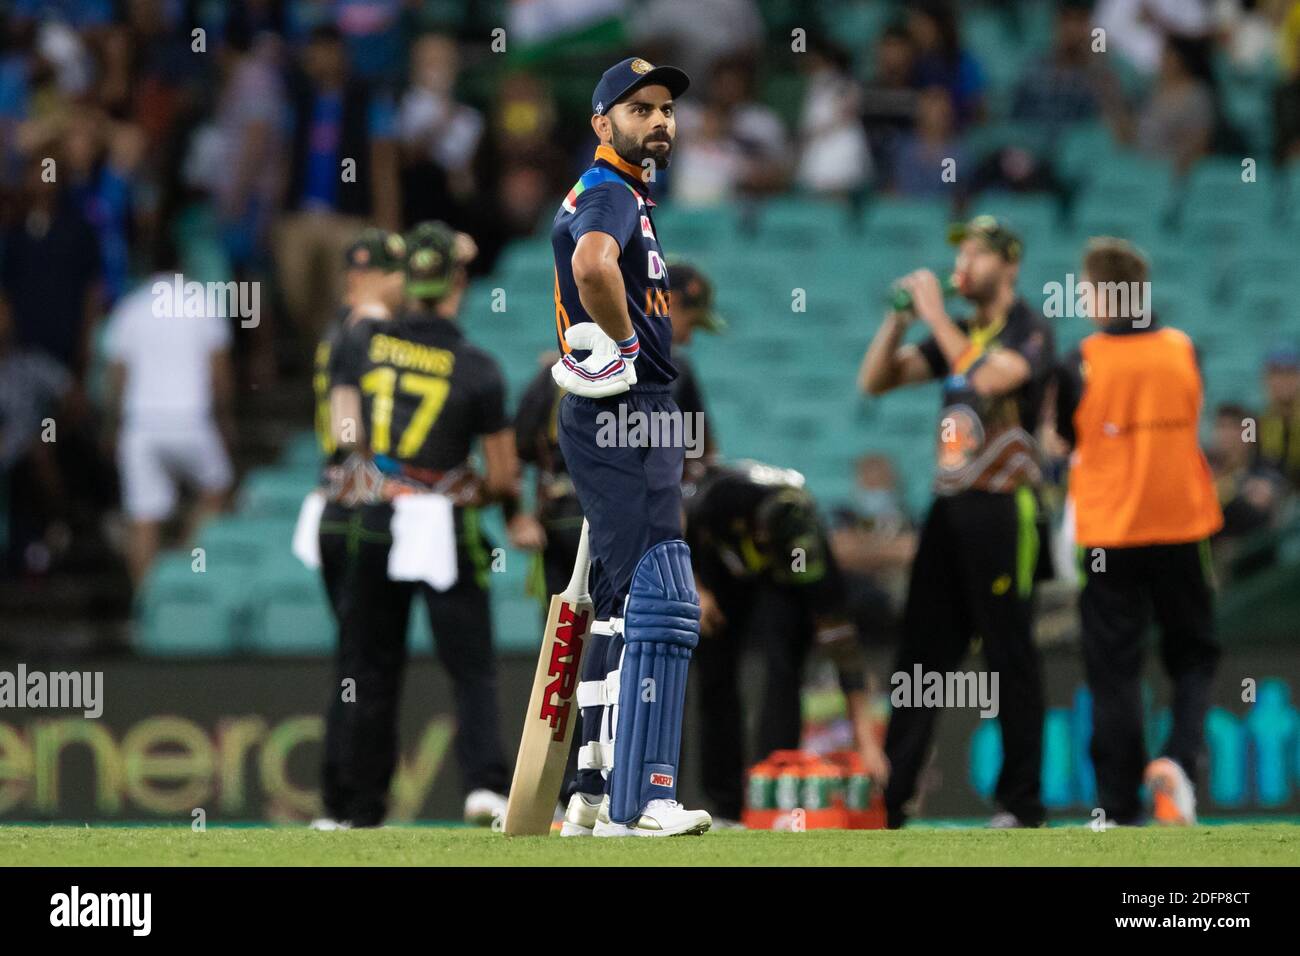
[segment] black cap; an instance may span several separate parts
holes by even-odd
[[[673,302],[678,303],[685,308],[698,308],[699,311],[695,325],[705,331],[716,333],[726,328],[727,322],[713,310],[714,293],[712,284],[702,272],[690,264],[679,261],[669,261],[668,266],[669,280],[671,285]]]
[[[1009,227],[992,215],[979,215],[964,223],[955,223],[949,227],[948,241],[955,246],[967,238],[979,238],[991,249],[999,253],[1009,262],[1019,262],[1023,254],[1023,240]]]
[[[455,254],[456,234],[448,225],[438,221],[427,221],[417,225],[404,237],[408,251],[406,262],[406,291],[412,296],[422,299],[434,299],[442,297],[449,290],[456,263]]]
[[[629,57],[608,69],[602,76],[592,95],[592,112],[596,115],[603,115],[620,100],[638,87],[654,83],[664,85],[676,99],[691,85],[686,73],[678,68],[670,66],[656,67],[640,57]]]
[[[376,269],[388,272],[396,271],[402,268],[406,258],[406,245],[401,235],[379,228],[371,227],[363,230],[348,246],[345,251],[345,267],[349,269]]]

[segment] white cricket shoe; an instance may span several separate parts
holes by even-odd
[[[606,793],[603,797],[598,809],[597,817],[593,827],[592,835],[596,837],[624,837],[633,835],[633,827],[626,824],[619,824],[612,822],[609,816],[609,797]]]
[[[599,814],[607,799],[602,795],[591,795],[575,792],[571,797],[564,815],[560,833],[561,837],[592,837]]]
[[[635,836],[660,836],[701,835],[710,829],[712,822],[711,814],[702,810],[688,810],[675,800],[657,799],[649,802],[636,824]]]
[[[1165,756],[1149,763],[1144,774],[1145,781],[1149,787],[1152,795],[1154,816],[1158,823],[1166,825],[1196,825],[1196,820],[1194,787],[1182,767],[1175,761]]]
[[[508,799],[503,795],[487,789],[480,788],[470,792],[465,799],[463,817],[466,823],[478,826],[491,826],[496,818],[504,818]]]
[[[999,811],[992,816],[986,825],[987,829],[1011,829],[1036,828],[1032,825],[1024,822],[1017,816],[1009,811]]]
[[[634,824],[618,824],[611,821],[608,815],[608,799],[601,806],[593,834],[599,837],[629,836],[644,837],[665,837],[702,834],[711,828],[712,818],[705,810],[688,810],[675,800],[659,799],[650,801],[641,815]]]
[[[1103,818],[1090,820],[1084,825],[1096,832],[1103,832],[1131,826],[1131,824],[1122,823],[1110,817],[1101,817]]]
[[[350,823],[346,821],[340,821],[330,818],[319,818],[311,822],[310,828],[317,831],[329,831],[346,830],[351,829]]]

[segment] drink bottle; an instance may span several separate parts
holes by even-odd
[[[909,311],[912,306],[912,297],[910,292],[901,288],[895,287],[890,290],[887,301],[893,311]],[[955,278],[949,275],[941,284],[945,299],[957,293]]]

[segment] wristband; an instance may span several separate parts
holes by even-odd
[[[621,357],[627,362],[635,361],[639,353],[639,340],[635,330],[630,337],[616,343]]]

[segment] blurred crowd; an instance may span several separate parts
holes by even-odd
[[[339,303],[343,248],[368,223],[396,229],[433,217],[456,224],[476,235],[485,272],[510,238],[529,234],[569,173],[554,102],[540,77],[524,71],[500,75],[482,109],[458,100],[461,49],[487,56],[485,28],[468,44],[442,29],[474,26],[464,6],[394,2],[180,2],[176,0],[18,0],[0,12],[0,358],[6,370],[0,396],[0,506],[4,509],[3,575],[40,575],[75,556],[126,551],[125,530],[102,522],[119,499],[117,475],[131,464],[119,446],[121,419],[145,415],[175,433],[185,430],[197,410],[220,421],[229,446],[233,398],[304,375],[316,337]],[[150,286],[183,270],[187,278],[257,289],[257,311],[236,336],[182,335],[166,349],[131,341],[149,327]],[[226,448],[212,450],[200,497],[218,496],[231,486]],[[182,382],[174,367],[179,358],[203,372]],[[40,430],[57,421],[57,437]]]
[[[1020,125],[1021,142],[979,148],[978,130],[991,119],[986,68],[962,37],[957,4],[938,2],[899,4],[870,50],[851,50],[835,40],[832,22],[808,38],[808,54],[797,61],[805,83],[796,121],[790,127],[758,97],[760,42],[729,51],[707,67],[705,95],[683,104],[679,117],[683,140],[671,189],[674,200],[702,204],[799,188],[812,193],[852,197],[867,189],[904,196],[953,196],[953,186],[932,174],[944,158],[974,163],[977,171],[957,186],[959,202],[988,189],[1067,193],[1071,185],[1053,165],[1051,133],[1072,123],[1102,121],[1117,141],[1185,172],[1207,154],[1243,152],[1245,137],[1225,109],[1215,57],[1225,57],[1234,75],[1259,79],[1272,101],[1271,153],[1278,163],[1299,156],[1300,4],[1260,0],[1064,0],[1056,5],[1051,48],[1027,59],[1000,118]]]
[[[1224,515],[1224,527],[1214,540],[1216,563],[1224,580],[1268,566],[1276,557],[1276,543],[1265,533],[1295,515],[1296,495],[1300,490],[1300,351],[1286,346],[1272,349],[1265,358],[1263,374],[1266,403],[1261,410],[1237,403],[1223,403],[1214,410],[1212,438],[1206,450]]]
[[[386,0],[11,0],[0,20],[0,463],[7,513],[3,568],[6,575],[41,575],[82,533],[109,552],[123,550],[100,525],[118,498],[114,421],[137,396],[114,394],[113,364],[160,365],[168,356],[122,345],[138,284],[183,269],[187,276],[262,284],[259,313],[245,333],[195,345],[216,357],[196,400],[229,435],[232,397],[307,374],[312,346],[339,299],[341,250],[368,223],[396,230],[436,217],[474,236],[481,251],[473,270],[487,274],[510,241],[533,233],[590,157],[584,107],[565,101],[555,59],[494,55],[492,27],[505,22],[515,41],[553,26],[533,21],[545,5]],[[957,192],[959,205],[986,188],[1067,193],[1070,187],[1048,153],[1007,145],[980,152],[977,133],[990,117],[986,64],[963,36],[956,2],[883,2],[890,15],[867,48],[848,48],[835,40],[835,3],[805,11],[758,0],[649,0],[623,12],[621,30],[593,62],[622,47],[681,64],[696,79],[692,97],[680,105],[680,147],[663,194],[670,202],[699,206],[796,190],[854,201],[868,194],[933,195],[948,187],[927,172],[937,156],[975,164]],[[1063,0],[1055,5],[1051,47],[1028,59],[1001,119],[1050,128],[1077,121],[1102,120],[1119,140],[1185,171],[1203,156],[1241,148],[1241,135],[1226,112],[1212,60],[1226,56],[1235,72],[1264,78],[1272,112],[1271,149],[1278,163],[1300,158],[1300,0]],[[1240,496],[1247,525],[1278,503],[1262,494],[1257,462],[1220,448],[1220,475]],[[1271,384],[1284,372],[1268,372],[1284,453],[1271,465],[1295,484],[1295,395]],[[620,5],[578,0],[569,11],[578,22]],[[783,112],[772,104],[773,77],[800,92]],[[789,27],[807,22],[806,54],[792,54]],[[1105,29],[1111,57],[1092,56],[1097,26]],[[56,423],[58,443],[41,435]]]

